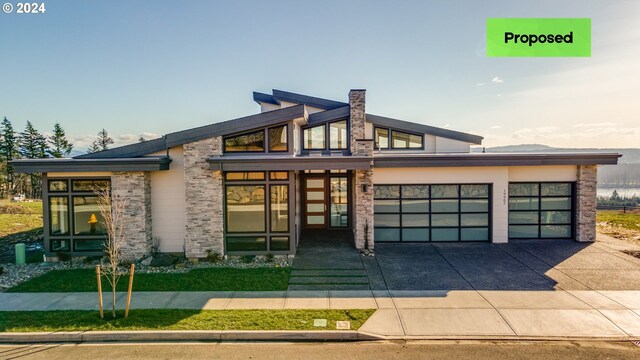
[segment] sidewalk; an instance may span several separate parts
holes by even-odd
[[[221,310],[226,309],[352,309],[372,308],[379,309],[357,332],[377,338],[398,339],[464,338],[563,338],[640,339],[640,291],[495,291],[453,290],[449,291],[299,291],[277,292],[137,292],[132,296],[132,309],[157,308]],[[97,310],[96,293],[0,293],[0,311],[51,310]],[[124,303],[124,293],[119,293],[117,301],[121,308]],[[109,294],[105,294],[105,309],[110,307]]]

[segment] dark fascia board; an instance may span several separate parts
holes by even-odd
[[[342,107],[349,105],[346,103],[330,100],[294,93],[273,89],[272,91],[274,99],[278,101],[284,101],[299,104],[304,104],[308,106],[314,107],[326,110],[330,110]]]
[[[528,154],[512,153],[509,154],[485,153],[479,154],[437,154],[421,155],[417,154],[395,155],[384,155],[374,156],[374,167],[384,168],[401,167],[449,167],[472,166],[529,166],[552,165],[610,165],[617,164],[618,160],[622,155],[615,153],[562,153]]]
[[[165,138],[161,138],[155,139],[119,147],[99,152],[75,156],[74,159],[88,159],[111,158],[128,158],[141,156],[165,150],[167,149]]]
[[[350,107],[349,105],[334,109],[311,114],[309,116],[308,125],[310,126],[327,122],[335,120],[339,120],[349,118],[350,114]]]
[[[23,173],[71,172],[93,172],[106,171],[110,172],[121,171],[154,171],[169,170],[169,165],[172,160],[168,157],[162,157],[115,158],[109,159],[77,159],[73,158],[65,159],[26,159],[14,160],[10,162],[16,172]]]
[[[166,145],[168,148],[217,136],[222,136],[249,131],[255,129],[269,126],[301,118],[307,119],[307,113],[304,105],[298,105],[261,113],[231,120],[182,131],[172,133],[165,135],[166,141]]]
[[[450,130],[401,120],[370,114],[366,114],[366,120],[376,126],[394,128],[400,130],[405,130],[411,132],[424,133],[451,139],[481,145],[483,137],[477,135]]]
[[[267,103],[275,105],[279,105],[279,103],[273,96],[273,95],[261,93],[259,92],[253,92],[253,97],[254,101],[260,104],[261,103]]]
[[[210,157],[207,161],[211,170],[226,171],[254,171],[277,170],[320,170],[343,169],[349,170],[364,169],[371,169],[372,165],[372,157],[351,156],[262,156],[223,157]]]

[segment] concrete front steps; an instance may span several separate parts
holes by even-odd
[[[369,281],[367,273],[364,269],[292,269],[288,290],[370,290]]]

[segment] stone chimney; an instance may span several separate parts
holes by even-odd
[[[368,156],[372,155],[373,149],[373,142],[369,140],[367,141],[362,141],[366,139],[365,130],[365,124],[366,120],[365,109],[365,104],[366,90],[362,89],[354,89],[349,92],[350,118],[350,142],[351,154],[359,156]]]
[[[353,173],[353,197],[354,203],[353,228],[355,247],[361,250],[367,249],[373,251],[374,247],[373,216],[373,194],[372,169],[366,170],[355,170]],[[373,139],[366,139],[365,128],[366,117],[365,112],[365,90],[351,90],[349,93],[350,117],[350,147],[352,156],[373,156]]]

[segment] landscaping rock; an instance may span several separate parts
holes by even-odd
[[[151,264],[153,260],[153,258],[154,257],[150,256],[141,261],[141,264],[145,266],[147,266],[151,265]]]
[[[149,265],[153,267],[164,267],[173,265],[177,260],[177,257],[168,254],[160,253],[151,257],[151,261]]]

